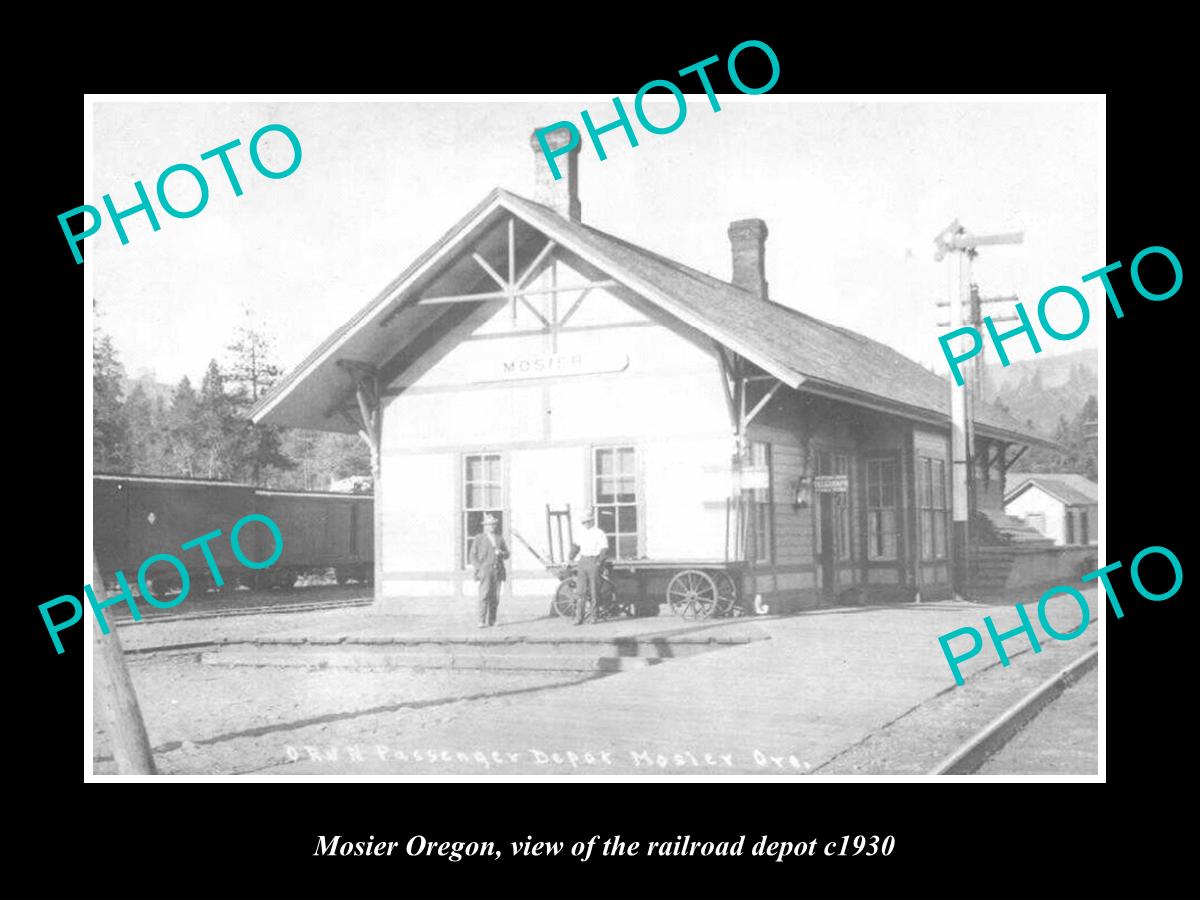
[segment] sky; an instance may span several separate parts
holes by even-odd
[[[944,374],[936,301],[946,299],[954,264],[934,261],[934,237],[955,218],[975,234],[1024,231],[1023,245],[982,248],[972,270],[984,296],[1017,294],[1035,320],[1037,300],[1053,285],[1073,285],[1089,299],[1093,322],[1081,337],[1064,343],[1043,338],[1044,356],[1098,346],[1105,300],[1097,280],[1083,286],[1081,276],[1100,267],[1100,123],[1097,102],[794,102],[770,95],[720,97],[720,113],[702,95],[688,95],[688,116],[674,133],[654,136],[636,125],[640,145],[633,149],[619,129],[603,136],[608,158],[600,162],[584,134],[580,184],[582,221],[723,279],[730,279],[729,221],[759,217],[767,222],[766,274],[772,299],[872,337]],[[273,102],[102,102],[94,107],[92,206],[108,193],[119,211],[137,203],[133,182],[140,179],[151,197],[160,172],[175,163],[190,163],[204,172],[211,192],[207,206],[191,219],[170,218],[154,200],[162,229],[154,233],[143,213],[124,219],[130,242],[122,247],[109,220],[85,245],[101,327],[112,336],[129,375],[151,371],[160,383],[199,378],[248,314],[274,338],[279,361],[286,370],[300,361],[497,185],[532,197],[535,159],[529,140],[532,129],[591,112],[597,126],[614,118],[610,97],[544,98],[536,102]],[[273,181],[257,174],[247,154],[251,136],[269,122],[291,127],[303,147],[301,164],[291,176]],[[200,161],[201,153],[236,139],[243,143],[229,154],[245,194],[236,198],[218,160]],[[189,175],[177,173],[167,182],[171,203],[188,210],[200,195]],[[278,170],[291,160],[287,139],[271,133],[261,143],[263,161]],[[1051,324],[1066,332],[1078,325],[1079,311],[1059,297],[1049,311]],[[647,106],[651,121],[667,123],[675,113],[674,100]],[[1023,337],[1005,343],[1014,362],[1032,356]]]

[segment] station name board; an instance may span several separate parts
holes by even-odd
[[[550,354],[516,357],[491,361],[477,369],[473,381],[484,382],[543,378],[621,372],[629,366],[629,357],[625,354],[598,352],[574,352],[563,354]]]

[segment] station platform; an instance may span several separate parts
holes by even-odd
[[[683,623],[670,617],[635,619],[577,627],[558,619],[512,622],[493,629],[476,629],[464,623],[360,615],[317,628],[299,622],[227,636],[227,647],[203,650],[217,654],[240,647],[259,653],[259,660],[210,659],[212,665],[270,665],[267,654],[391,653],[561,656],[584,655],[630,660],[656,659],[654,663],[617,664],[610,676],[590,678],[563,688],[471,702],[417,729],[385,716],[288,734],[288,758],[257,770],[258,774],[440,776],[804,775],[818,771],[823,764],[929,700],[956,688],[937,637],[964,625],[982,629],[982,616],[992,615],[1000,628],[1018,621],[1012,604],[990,607],[958,600],[933,603],[820,610],[797,615]],[[1010,640],[1011,667],[1063,665],[1097,641],[1096,608],[1091,600],[1092,626],[1073,642],[1044,641],[1041,654],[1033,654],[1025,638]],[[979,673],[1000,667],[993,650],[989,647],[962,666],[969,686]],[[127,645],[140,643],[161,627],[146,629]],[[237,643],[258,638],[253,648]]]

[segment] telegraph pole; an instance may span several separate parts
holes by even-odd
[[[974,404],[982,361],[981,352],[976,358],[971,389],[956,385],[953,379],[949,378],[952,433],[952,506],[955,585],[959,595],[965,595],[970,565],[970,520],[974,510]],[[971,264],[980,246],[1023,243],[1023,232],[989,235],[976,235],[968,232],[956,219],[933,239],[937,249],[934,260],[941,261],[950,251],[958,255],[958,279],[945,305],[949,307],[949,324],[956,328],[964,327],[967,317],[980,335],[981,315],[981,302],[971,282]],[[960,336],[954,340],[956,354],[962,354],[965,336]]]
[[[969,323],[981,336],[984,332],[982,309],[983,304],[998,303],[1017,303],[1020,298],[1016,295],[982,297],[979,292],[979,284],[972,282],[970,286]],[[987,402],[986,377],[987,341],[985,341],[980,352],[971,361],[975,403]],[[998,316],[994,315],[990,317],[994,323],[1013,321],[1019,321],[1019,317],[1012,315]],[[941,328],[950,328],[952,323],[940,320],[936,325]],[[936,303],[937,308],[949,307],[951,302],[943,300]]]

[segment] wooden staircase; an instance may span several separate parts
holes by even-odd
[[[1055,546],[1054,542],[1015,516],[982,510],[977,512],[972,524],[972,563],[968,578],[968,594],[973,598],[1003,595],[1016,557],[1022,552],[1048,549]]]

